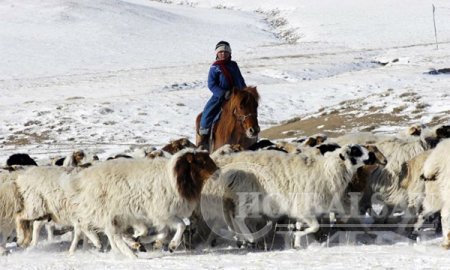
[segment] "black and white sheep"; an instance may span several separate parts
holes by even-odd
[[[59,158],[53,161],[52,164],[58,166],[69,167],[73,167],[82,166],[86,164],[94,162],[99,160],[98,156],[90,154],[86,154],[85,151],[81,150],[75,150],[74,152],[69,155],[65,157]]]
[[[340,200],[357,169],[367,163],[371,163],[368,150],[360,145],[347,145],[333,152],[329,152],[323,156],[319,155],[273,153],[266,151],[250,153],[244,152],[222,157],[220,164],[228,164],[228,170],[224,170],[222,175],[226,180],[227,196],[233,199],[236,210],[236,216],[263,214],[271,217],[285,215],[297,220],[298,223],[306,223],[308,227],[304,231],[296,231],[294,245],[299,246],[300,237],[317,231],[319,227],[317,214],[332,212],[335,200]],[[258,199],[256,204],[252,203],[250,209],[248,204],[242,202],[246,194],[256,195],[260,194],[263,197]],[[237,165],[237,169],[232,168]]]

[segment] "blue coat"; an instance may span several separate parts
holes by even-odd
[[[232,87],[225,76],[222,72],[219,65],[213,64],[210,68],[208,76],[208,87],[213,94],[213,96],[220,97],[224,95],[226,91],[231,90]],[[242,89],[246,87],[244,79],[236,62],[229,60],[225,65],[233,79],[234,86],[238,89]]]

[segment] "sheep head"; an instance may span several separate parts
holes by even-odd
[[[201,191],[206,181],[216,173],[219,169],[206,151],[199,151],[190,150],[186,151],[182,151],[173,157],[175,160],[174,171],[178,191],[181,196],[189,201],[197,201],[200,199]]]

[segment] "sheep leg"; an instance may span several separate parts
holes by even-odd
[[[69,254],[72,255],[76,249],[78,243],[82,234],[82,232],[80,226],[81,225],[75,224],[74,227],[73,233],[73,237],[71,245],[69,249]]]
[[[126,256],[131,259],[133,259],[137,258],[137,256],[127,244],[124,240],[123,237],[123,235],[119,233],[115,233],[114,235],[113,233],[113,238],[120,252]]]
[[[133,259],[138,257],[133,253],[133,252],[127,245],[123,239],[121,234],[118,229],[114,224],[116,222],[112,221],[105,228],[105,233],[107,236],[109,240],[111,247],[112,250],[117,253],[121,253],[126,256]]]
[[[113,233],[111,226],[106,226],[104,231],[108,239],[111,246],[111,250],[114,252],[118,253],[120,252],[114,240]]]
[[[235,218],[232,221],[233,226],[236,231],[238,235],[238,240],[241,236],[243,237],[245,241],[247,241],[251,243],[254,243],[255,240],[251,231],[246,224],[244,220]]]
[[[319,225],[318,221],[315,217],[312,217],[308,218],[304,218],[302,219],[308,226],[309,227],[302,231],[298,231],[294,232],[294,248],[299,248],[300,246],[300,238],[308,234],[317,232],[319,229]]]
[[[82,231],[84,235],[83,248],[86,248],[87,246],[87,239],[89,239],[90,240],[97,250],[101,250],[102,244],[101,246],[101,242],[98,236],[94,231],[86,229],[82,229]]]
[[[0,256],[8,254],[7,253],[6,245],[7,241],[7,239],[8,237],[6,236],[10,234],[6,232],[2,232],[4,233],[0,233]]]
[[[54,236],[55,224],[52,222],[49,223],[45,225],[45,226],[47,233],[47,239],[48,241],[52,241],[54,240]]]
[[[147,226],[143,223],[137,223],[139,224],[134,224],[133,227],[134,232],[133,237],[136,238],[147,235],[148,231],[148,230]]]
[[[135,250],[140,250],[141,246],[141,244],[140,242],[135,240],[131,235],[127,234],[122,234],[122,238],[126,243],[128,246]]]
[[[176,229],[176,232],[169,244],[169,250],[172,251],[173,251],[180,245],[183,234],[186,227],[186,226],[183,220],[177,217],[172,217],[170,221],[171,225],[172,228]]]
[[[143,223],[137,223],[132,226],[134,232],[132,236],[128,234],[124,234],[122,235],[122,239],[126,242],[128,246],[135,250],[141,250],[143,247],[140,241],[135,240],[142,236],[143,236],[147,235],[148,231],[148,230],[147,226]]]
[[[168,229],[169,228],[165,227],[164,228],[160,230],[157,234],[148,236],[146,237],[140,237],[141,243],[152,243],[152,242],[164,240],[167,237],[168,233]]]
[[[220,225],[218,225],[218,222],[214,222],[206,240],[207,247],[208,246],[212,246],[213,241],[217,238],[216,235],[215,231],[219,229]]]
[[[450,219],[450,207],[446,205],[445,204],[441,211],[441,224],[442,228],[443,240],[442,247],[444,247],[446,249],[450,249]]]
[[[25,235],[25,225],[24,221],[22,221],[18,214],[15,218],[16,228],[17,243],[19,246],[23,246]]]
[[[419,232],[419,230],[422,226],[425,220],[424,216],[423,211],[418,215],[416,223],[414,225],[414,232]]]
[[[36,246],[39,239],[39,235],[41,230],[43,226],[46,221],[42,220],[37,220],[33,222],[33,229],[32,236],[32,240],[30,244],[30,246]]]
[[[87,236],[83,234],[82,250],[87,250],[88,246],[88,238]]]
[[[0,256],[6,255],[8,252],[6,248],[5,246],[4,248],[5,243],[2,243],[0,246]]]
[[[17,244],[22,247],[27,247],[31,241],[31,222],[23,219],[20,213],[16,215],[15,220],[16,226]]]

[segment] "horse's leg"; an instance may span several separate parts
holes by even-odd
[[[200,121],[202,114],[201,112],[196,118],[195,124],[196,138],[196,144],[198,147],[201,137],[199,133],[200,125]]]

